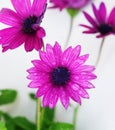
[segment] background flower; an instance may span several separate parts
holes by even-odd
[[[7,8],[3,8],[0,12],[0,22],[1,22],[10,26],[12,26],[1,30],[0,31],[0,38],[1,36],[0,43],[1,43],[3,48],[3,52],[8,50],[9,49],[14,49],[18,47],[24,43],[25,50],[28,52],[28,51],[32,51],[34,49],[38,50],[42,48],[43,44],[43,40],[41,39],[45,36],[45,32],[43,28],[39,26],[41,25],[40,24],[44,15],[44,13],[46,9],[46,1],[48,0],[34,0],[32,6],[30,0],[22,0],[24,1],[18,0],[11,0],[12,4],[16,11],[17,12],[12,11],[12,10]],[[22,3],[23,1],[23,5]]]
[[[29,87],[38,89],[36,96],[37,98],[43,96],[43,105],[44,107],[48,106],[51,108],[55,107],[56,104],[59,98],[61,102],[65,108],[69,108],[68,107],[70,103],[70,98],[77,102],[81,105],[81,97],[84,98],[89,98],[89,96],[87,92],[86,93],[86,89],[94,88],[93,84],[92,84],[88,81],[95,79],[96,77],[93,73],[93,72],[95,68],[92,66],[88,65],[84,65],[84,64],[87,59],[89,55],[88,54],[80,56],[81,46],[79,46],[79,45],[74,48],[71,47],[67,48],[63,53],[58,43],[55,43],[54,47],[50,46],[52,45],[47,44],[46,48],[46,52],[41,51],[39,52],[40,58],[40,60],[33,60],[32,62],[34,66],[33,68],[28,69],[29,74],[28,78],[33,81],[29,84]]]
[[[83,11],[84,15],[88,21],[91,25],[92,26],[88,26],[84,24],[81,24],[81,26],[82,26],[88,29],[89,30],[84,31],[83,33],[91,34],[98,33],[97,37],[100,38],[98,37],[103,37],[108,35],[111,34],[115,34],[115,17],[114,19],[115,13],[115,8],[112,9],[108,17],[107,14],[106,8],[104,3],[102,2],[99,7],[99,9],[96,8],[94,4],[92,4],[93,11],[95,18],[91,17],[88,13],[84,11],[84,13]]]
[[[79,9],[85,6],[90,0],[51,0],[49,1],[53,4],[52,8],[59,8],[61,10],[65,8],[68,8]]]

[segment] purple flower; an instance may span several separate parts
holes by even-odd
[[[53,3],[53,7],[51,8],[59,8],[61,10],[65,8],[79,9],[85,6],[90,0],[50,0],[51,3]]]
[[[89,55],[88,54],[80,56],[81,46],[79,45],[74,48],[71,47],[67,48],[63,53],[60,46],[57,42],[56,42],[53,48],[50,44],[47,44],[46,48],[46,52],[41,51],[41,49],[39,52],[40,60],[34,60],[32,61],[33,65],[35,66],[27,70],[29,73],[28,77],[31,81],[29,85],[29,87],[38,89],[35,97],[39,97],[43,96],[43,107],[49,106],[50,108],[54,108],[59,98],[65,108],[68,108],[70,102],[70,98],[74,100],[76,102],[80,104],[81,104],[81,97],[84,98],[89,98],[89,96],[87,92],[86,93],[86,89],[94,88],[93,84],[88,81],[95,79],[96,77],[94,73],[93,75],[93,71],[95,70],[94,66],[86,65],[84,65],[85,61],[87,60]]]
[[[110,34],[115,34],[115,16],[114,18],[115,14],[115,8],[112,9],[109,16],[107,16],[106,8],[104,3],[102,2],[99,7],[99,9],[96,8],[94,4],[92,4],[93,11],[95,16],[95,18],[93,18],[87,13],[85,11],[83,12],[86,18],[91,25],[89,26],[82,24],[80,25],[82,26],[88,29],[89,30],[87,30],[82,33],[95,34],[93,33],[98,33],[97,38],[106,36]]]
[[[2,51],[4,52],[8,50],[9,49],[14,49],[18,47],[24,43],[25,50],[28,52],[28,51],[32,51],[34,49],[38,50],[42,48],[43,44],[43,40],[42,39],[45,35],[45,30],[41,27],[40,26],[41,21],[42,23],[42,18],[43,18],[46,7],[46,1],[48,0],[33,0],[33,4],[31,6],[31,1],[29,0],[11,0],[13,6],[16,11],[15,13],[13,10],[7,8],[3,8],[0,12],[0,22],[1,22],[10,26],[10,27],[0,30],[0,44],[2,44],[3,49]]]

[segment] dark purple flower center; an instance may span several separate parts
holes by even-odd
[[[70,79],[70,74],[69,70],[65,67],[58,67],[54,69],[53,70],[51,74],[51,79],[54,85],[59,86],[65,86],[68,82]]]
[[[36,24],[37,20],[37,17],[35,16],[30,16],[30,17],[24,20],[23,25],[23,29],[24,33],[29,34],[33,34],[37,31],[32,28],[33,24]]]
[[[103,24],[98,27],[99,32],[103,35],[105,35],[111,32],[113,32],[113,28],[109,25],[107,24]]]

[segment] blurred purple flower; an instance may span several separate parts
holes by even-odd
[[[84,65],[84,64],[88,58],[88,54],[80,56],[81,48],[80,44],[74,48],[71,47],[67,48],[63,53],[60,46],[57,42],[56,42],[53,48],[50,44],[47,44],[46,48],[46,52],[40,51],[39,50],[40,60],[33,60],[32,63],[35,66],[27,70],[29,72],[28,79],[32,80],[29,85],[29,87],[33,88],[37,88],[38,90],[35,97],[39,97],[43,96],[43,107],[49,106],[50,108],[54,108],[59,98],[65,108],[67,109],[70,103],[70,98],[74,100],[76,102],[80,104],[81,104],[81,97],[84,98],[89,98],[89,96],[87,92],[86,93],[86,89],[94,88],[93,84],[88,81],[95,79],[96,77],[94,73],[93,75],[93,71],[95,70],[94,66],[86,65]]]
[[[15,13],[13,10],[7,8],[3,8],[0,12],[0,22],[1,22],[10,26],[12,26],[1,30],[0,31],[0,44],[2,44],[3,49],[2,51],[4,52],[8,50],[9,49],[14,49],[18,47],[24,43],[25,49],[28,53],[28,51],[32,51],[34,49],[38,50],[42,48],[43,44],[43,40],[42,39],[45,35],[45,30],[41,27],[40,26],[41,21],[42,23],[42,18],[43,18],[46,7],[46,1],[48,0],[34,0],[32,6],[30,0],[11,0],[13,6],[16,11]]]
[[[99,7],[99,9],[96,8],[94,4],[92,4],[93,12],[95,16],[95,18],[93,18],[87,13],[85,11],[83,12],[86,18],[91,25],[92,26],[88,26],[84,24],[81,24],[81,26],[82,26],[88,29],[89,30],[84,31],[83,33],[91,34],[98,33],[97,37],[96,35],[97,38],[106,36],[110,34],[115,34],[115,8],[112,9],[108,17],[107,15],[106,8],[104,3],[102,2]]]
[[[59,8],[61,10],[65,8],[67,9],[70,8],[75,9],[79,9],[83,7],[90,1],[92,0],[50,0],[51,4],[52,2],[53,4],[52,8]]]

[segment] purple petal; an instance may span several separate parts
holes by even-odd
[[[105,23],[106,21],[106,13],[107,15],[105,4],[102,2],[100,5],[99,12],[100,18],[100,22]]]
[[[97,23],[96,22],[88,13],[84,12],[83,12],[86,18],[89,22],[89,23],[95,27],[97,27]]]
[[[85,54],[87,55],[79,56],[81,57],[77,58],[77,60],[73,61],[69,67],[70,67],[70,69],[74,70],[81,65],[85,63],[89,56],[89,54]]]
[[[39,60],[33,60],[32,62],[37,69],[41,72],[49,72],[50,71],[50,67],[48,66],[43,62]]]
[[[51,93],[50,95],[49,102],[49,106],[51,109],[54,108],[58,100],[58,90],[57,90],[54,88]]]
[[[39,30],[37,32],[37,36],[38,38],[42,38],[45,37],[46,34],[44,29],[41,27],[39,27]],[[38,26],[38,25],[37,24],[37,26]]]
[[[74,84],[73,84],[70,86],[72,90],[73,91],[78,94],[80,95],[78,96],[81,96],[83,98],[89,98],[89,96],[87,92],[84,90],[86,89],[84,89],[78,85]]]
[[[45,107],[49,106],[49,104],[50,100],[49,102],[50,95],[52,92],[52,88],[50,88],[47,92],[47,94],[46,92],[43,98],[43,107]]]
[[[35,48],[37,50],[41,49],[43,45],[43,43],[42,39],[36,37],[36,36],[33,36],[26,38],[25,43],[24,47],[25,45],[25,50],[28,52],[33,50]]]
[[[74,72],[75,73],[88,72],[92,72],[96,69],[95,68],[94,66],[86,65],[82,65],[84,66],[80,66],[75,69]]]
[[[62,57],[62,65],[67,65],[68,62],[71,57],[70,56],[72,51],[72,47],[69,47],[63,52]]]
[[[115,14],[115,8],[113,8],[110,14],[108,19],[108,23],[114,25],[115,27],[115,16],[114,18]]]
[[[81,105],[81,100],[77,92],[73,91],[69,85],[68,87],[68,91],[70,96],[73,100]]]
[[[37,99],[39,97],[40,97],[46,93],[47,93],[47,92],[49,89],[49,85],[47,83],[46,85],[40,86],[36,94]]]
[[[75,82],[82,87],[82,88],[87,89],[95,88],[95,86],[91,83],[88,81],[84,81],[80,80],[82,81],[78,80],[80,81],[73,81]]]
[[[68,92],[66,92],[66,91],[62,86],[60,89],[60,99],[63,106],[67,109],[69,105],[69,101],[70,103],[69,99]]]
[[[0,43],[4,43],[2,44],[7,43],[14,37],[14,36],[20,32],[20,28],[10,27],[8,28],[7,28],[0,30]]]
[[[81,46],[79,45],[77,45],[71,52],[69,56],[68,57],[68,63],[67,61],[66,65],[69,65],[73,62],[71,61],[75,61],[78,57],[80,54],[81,50]]]
[[[29,83],[28,87],[34,88],[38,88],[41,84],[37,81],[33,81]]]
[[[56,65],[56,60],[54,55],[52,46],[49,44],[47,44],[46,47],[46,52],[47,58],[50,63],[51,65],[52,63],[52,67]]]
[[[31,12],[32,15],[40,16],[44,11],[46,7],[45,8],[47,0],[34,0],[32,5]]]
[[[55,59],[58,66],[60,64],[60,60],[62,56],[62,51],[61,46],[57,43],[59,42],[55,42],[54,49],[53,48]]]
[[[1,22],[8,25],[13,26],[18,26],[20,24],[21,20],[15,12],[9,9],[5,8],[3,8],[0,12],[0,22]]]
[[[103,14],[100,13],[100,11],[103,11],[99,9],[98,11],[93,3],[92,5],[93,11],[96,18],[99,24],[104,23],[105,23],[106,17],[106,10],[107,9],[103,8],[103,5],[102,8],[104,12],[102,13],[105,13],[105,16],[103,18]]]
[[[47,65],[52,67],[52,66],[49,62],[45,52],[41,51],[39,51],[39,55],[41,60]]]
[[[6,28],[8,29],[1,30],[0,34],[2,38],[1,38],[0,42],[2,43],[3,51],[4,52],[8,50],[9,49],[14,49],[18,47],[22,44],[24,43],[22,42],[24,42],[26,37],[24,36],[26,35],[22,35],[21,32],[13,28]],[[8,32],[9,31],[11,32]],[[5,34],[7,35],[4,35]]]
[[[39,38],[36,37],[34,43],[34,47],[37,51],[41,49],[42,48],[44,43],[43,44],[43,39]]]
[[[20,0],[11,0],[11,1],[13,5],[13,6],[17,12],[19,14],[21,14],[19,15],[23,18],[25,18],[30,15],[31,7],[31,5],[30,0],[22,0],[24,1]]]

